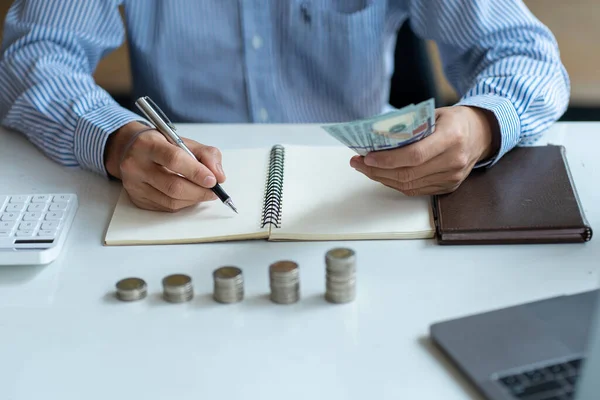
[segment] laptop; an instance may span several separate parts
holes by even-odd
[[[600,400],[600,290],[595,290],[576,294],[561,296],[437,323],[430,326],[430,335],[433,342],[470,381],[487,400]]]

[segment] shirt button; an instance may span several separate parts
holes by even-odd
[[[268,113],[266,109],[265,108],[261,108],[259,112],[259,119],[260,117],[261,121],[266,122],[268,119]]]
[[[262,38],[258,35],[254,35],[254,36],[252,40],[252,44],[255,50],[261,49],[263,42]]]

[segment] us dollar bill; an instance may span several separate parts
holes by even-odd
[[[412,104],[397,110],[373,117],[360,120],[321,126],[325,131],[342,143],[360,155],[365,155],[370,152],[399,148],[429,136],[435,129],[435,104],[432,98],[416,105]]]

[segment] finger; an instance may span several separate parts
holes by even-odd
[[[449,187],[433,185],[424,187],[417,189],[406,190],[400,189],[395,186],[395,181],[389,181],[385,182],[380,182],[384,185],[400,192],[408,196],[412,197],[417,196],[436,195],[440,195],[450,193],[458,188],[456,187]]]
[[[400,191],[404,194],[409,197],[422,196],[441,195],[450,193],[457,189],[457,187],[449,187],[430,186],[419,189],[404,191]]]
[[[180,174],[190,181],[205,188],[210,188],[214,187],[217,181],[213,173],[204,165],[198,160],[191,156],[183,150],[176,146],[168,142],[156,141],[152,147],[151,158],[154,162],[176,173]]]
[[[131,200],[138,208],[151,211],[155,211],[168,212],[169,210],[164,207],[145,198],[135,198],[131,197]]]
[[[445,133],[451,120],[442,113],[440,113],[436,123],[436,128],[435,132],[423,139],[403,147],[396,149],[372,152],[366,155],[364,159],[366,165],[380,168],[389,169],[404,167],[412,167],[421,165],[441,154],[452,145],[452,136]]]
[[[444,153],[421,165],[414,167],[403,167],[392,169],[386,169],[367,166],[363,160],[357,159],[351,161],[351,166],[361,172],[370,177],[377,178],[385,178],[404,183],[414,181],[433,174],[452,171],[462,169],[461,165],[448,157]]]
[[[207,167],[214,175],[219,183],[223,183],[226,178],[222,165],[222,154],[218,148],[210,146],[206,146],[197,142],[187,139],[183,140],[188,147],[195,155],[201,163]]]
[[[398,190],[403,191],[420,190],[427,187],[452,188],[458,186],[461,182],[450,174],[444,173],[437,174],[434,174],[414,181],[403,183],[405,182],[399,182],[391,179],[383,178],[371,178],[374,180],[395,188]]]
[[[147,184],[140,182],[138,182],[132,186],[130,182],[124,181],[123,187],[125,188],[132,203],[138,207],[138,208],[153,211],[168,211],[166,208],[152,201],[145,197],[144,192],[147,191]]]
[[[169,196],[158,190],[149,184],[144,182],[143,194],[148,203],[151,203],[157,206],[161,211],[174,212],[184,209],[197,204],[197,201],[175,199]]]
[[[144,181],[157,190],[173,200],[185,201],[195,203],[214,200],[216,196],[210,189],[204,188],[193,183],[186,179],[167,171],[163,168],[154,168],[151,173],[144,177]]]
[[[405,195],[410,197],[421,196],[426,196],[442,194],[446,193],[445,189],[438,186],[427,186],[423,188],[419,189],[409,190],[401,190],[391,184],[388,184],[381,182],[383,185],[395,190]]]

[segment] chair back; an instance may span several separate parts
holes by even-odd
[[[432,61],[425,41],[414,34],[407,20],[401,27],[398,32],[394,56],[394,72],[391,79],[389,100],[391,105],[395,107],[400,108],[409,104],[421,102],[430,98],[434,98],[436,102],[436,107],[441,105],[441,95],[436,86],[435,75]]]

